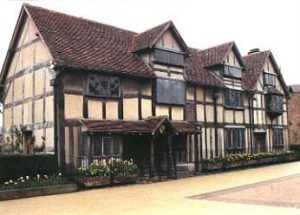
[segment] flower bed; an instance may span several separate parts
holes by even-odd
[[[118,184],[135,183],[137,180],[137,173],[138,169],[137,165],[133,163],[133,160],[127,161],[129,160],[124,160],[126,161],[118,161],[112,162],[112,183],[114,184]]]
[[[14,180],[12,179],[5,181],[0,182],[0,190],[5,190],[20,189],[27,188],[44,187],[48,186],[66,184],[67,180],[63,178],[61,173],[58,173],[60,174],[50,176],[37,174],[36,176],[26,176],[18,177],[20,178]]]
[[[298,160],[300,159],[300,155],[298,152],[292,151],[283,151],[281,152],[262,153],[252,154],[233,154],[227,155],[223,157],[218,157],[210,159],[206,159],[202,160],[201,165],[202,171],[207,171],[224,170],[236,168],[241,168],[245,167],[262,165],[267,164],[278,163]]]
[[[68,192],[72,192],[77,190],[77,186],[75,184],[71,184],[60,174],[50,176],[46,175],[41,175],[37,174],[36,176],[22,176],[17,179],[13,180],[12,179],[5,181],[0,182],[0,200],[5,200],[21,198],[27,197],[31,197],[45,195],[64,193]]]
[[[75,180],[78,184],[87,187],[105,186],[114,184],[135,183],[137,179],[137,174],[138,168],[136,164],[134,164],[132,160],[128,161],[128,160],[115,159],[111,158],[107,164],[105,160],[103,160],[91,163],[87,168],[78,168],[76,173]]]

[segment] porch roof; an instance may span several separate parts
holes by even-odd
[[[133,121],[119,120],[104,120],[82,119],[78,120],[81,124],[84,132],[96,132],[123,133],[140,134],[138,133],[145,134],[149,134],[153,135],[158,132],[163,134],[167,125],[172,129],[175,134],[190,134],[199,133],[200,131],[194,124],[184,121],[173,121],[169,120],[166,116],[159,116],[157,117],[150,117],[144,120]]]

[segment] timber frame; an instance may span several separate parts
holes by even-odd
[[[143,174],[151,178],[159,176],[178,177],[201,171],[201,160],[237,153],[269,152],[288,149],[288,140],[287,107],[289,95],[280,70],[271,52],[256,50],[242,57],[234,41],[202,50],[188,47],[171,20],[141,33],[137,33],[29,5],[24,3],[6,57],[0,78],[4,113],[4,139],[11,137],[10,128],[14,126],[25,127],[36,139],[35,145],[41,145],[44,139],[45,148],[41,153],[56,153],[61,171],[69,171],[101,158],[95,158],[94,154],[102,154],[106,159],[110,156],[135,159],[143,170]],[[282,112],[271,117],[267,109],[267,96],[271,93],[282,96]],[[267,71],[277,78],[274,86],[265,85],[263,75]],[[274,136],[278,129],[282,129],[282,145],[275,145]],[[90,75],[97,80],[97,93],[91,94]],[[116,87],[119,91],[118,95],[102,94],[109,87]],[[239,100],[239,106],[227,106],[226,101],[235,99]],[[89,32],[89,44],[82,38]],[[110,145],[106,147],[104,139],[109,137]],[[119,155],[113,154],[113,148],[118,149]],[[156,48],[162,51],[154,57]],[[169,95],[163,95],[162,89],[168,91]],[[73,41],[72,43],[54,42],[55,41]],[[67,32],[64,26],[73,26]],[[107,80],[119,80],[110,84]],[[180,63],[171,63],[178,58]],[[56,24],[50,23],[53,19],[57,20]],[[164,97],[166,102],[159,102]],[[237,138],[240,142],[233,141]]]

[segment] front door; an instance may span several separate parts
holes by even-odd
[[[266,150],[266,134],[264,133],[255,133],[254,138],[255,136],[255,145],[254,143],[255,147],[255,153],[265,152]]]

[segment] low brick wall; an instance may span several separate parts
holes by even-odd
[[[64,185],[57,185],[44,187],[28,188],[19,189],[13,190],[4,190],[0,191],[0,200],[7,200],[23,198],[40,196],[57,194],[73,192],[77,191],[78,187],[74,184],[66,184]]]

